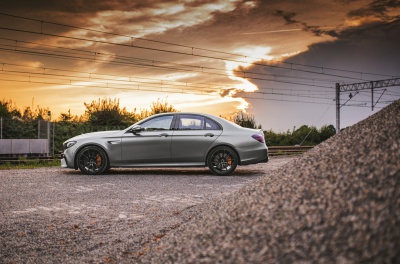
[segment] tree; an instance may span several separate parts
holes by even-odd
[[[253,115],[249,115],[241,111],[235,115],[235,116],[233,120],[234,122],[235,123],[243,127],[255,129],[258,128],[258,129],[262,129],[262,127],[263,126],[259,125],[257,127],[255,119]]]
[[[11,101],[7,101],[3,99],[4,100],[0,101],[0,117],[7,118],[11,118],[11,114],[9,110],[9,102]]]
[[[8,100],[2,99],[0,102],[0,117],[7,118],[21,118],[21,114],[19,110],[15,107],[12,106],[12,100]]]
[[[136,118],[139,120],[143,119],[155,114],[171,112],[178,112],[178,110],[176,109],[171,105],[167,102],[167,99],[161,101],[159,97],[155,102],[153,101],[150,107],[150,110],[144,109],[146,110],[141,110],[139,114],[136,115]]]
[[[336,130],[334,126],[332,124],[330,125],[326,125],[321,127],[320,132],[320,138],[321,142],[324,141],[329,138],[335,135],[336,134]]]
[[[85,114],[89,123],[92,125],[101,126],[119,126],[128,125],[135,122],[135,116],[127,111],[125,107],[121,109],[120,107],[119,100],[115,99],[108,98],[100,99],[100,98],[96,101],[94,100],[90,103],[84,103],[85,107],[86,107]]]

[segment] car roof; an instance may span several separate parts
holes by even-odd
[[[222,125],[225,128],[231,127],[243,129],[244,128],[232,122],[221,117],[216,116],[211,114],[195,112],[167,112],[165,113],[161,113],[150,116],[149,118],[156,116],[169,115],[193,115],[199,115],[207,117],[216,121]]]

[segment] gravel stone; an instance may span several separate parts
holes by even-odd
[[[93,176],[83,175],[77,171],[58,168],[48,168],[21,170],[0,170],[0,263],[126,263],[139,262],[142,257],[152,252],[151,248],[155,245],[155,250],[168,233],[190,220],[191,216],[196,213],[198,205],[227,195],[255,181],[273,169],[285,165],[291,158],[279,158],[263,164],[239,167],[232,176],[219,177],[212,175],[207,168],[155,169],[116,169],[105,175]]]
[[[400,263],[400,99],[366,119],[342,131],[342,132],[278,169],[274,170],[260,179],[227,196],[196,206],[196,211],[185,224],[170,232],[147,254],[140,259],[144,263],[334,263]]]

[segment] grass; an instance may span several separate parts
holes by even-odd
[[[7,162],[0,164],[0,170],[17,169],[31,169],[47,167],[54,167],[58,166],[58,168],[61,164],[59,159],[54,159],[50,161],[46,160],[32,159],[20,158],[18,162],[19,163],[12,162],[14,163],[8,162]]]

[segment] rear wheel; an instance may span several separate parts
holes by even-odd
[[[238,164],[238,157],[237,155],[232,148],[223,146],[214,149],[209,153],[207,159],[207,163],[209,168],[212,173],[219,176],[223,176],[231,174],[236,168]]]
[[[91,175],[100,174],[107,170],[109,168],[108,159],[106,153],[100,147],[94,146],[88,146],[80,150],[77,157],[78,167],[82,173]]]

